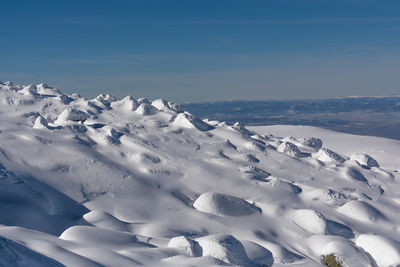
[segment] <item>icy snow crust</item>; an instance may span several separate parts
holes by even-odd
[[[279,137],[260,131],[249,130],[239,125],[228,125],[222,122],[202,120],[185,111],[181,106],[161,99],[153,101],[129,97],[119,100],[109,95],[100,95],[94,99],[84,99],[75,94],[67,95],[45,84],[22,86],[7,82],[0,85],[0,266],[133,266],[137,265],[156,266],[321,266],[323,255],[335,255],[343,266],[400,266],[400,216],[399,166],[390,161],[381,163],[370,148],[382,159],[399,157],[400,150],[387,156],[377,142],[366,142],[365,151],[349,151],[354,143],[342,144],[349,152],[335,151],[335,144],[325,148],[324,140],[315,136]],[[400,146],[398,142],[385,139],[393,147]]]

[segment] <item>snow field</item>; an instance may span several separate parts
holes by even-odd
[[[213,266],[222,265],[245,266],[321,266],[322,256],[335,255],[344,266],[399,266],[400,217],[399,170],[398,154],[400,149],[399,141],[342,134],[321,129],[285,126],[245,128],[239,124],[232,125],[222,122],[202,120],[185,111],[182,106],[160,99],[153,101],[129,97],[119,100],[109,95],[101,95],[93,99],[85,99],[76,94],[66,95],[47,85],[23,86],[0,82],[0,233],[2,245],[0,263],[5,265],[18,262],[19,266],[134,266]]]

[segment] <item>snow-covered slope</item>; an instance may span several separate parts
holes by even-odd
[[[75,95],[66,95],[44,84],[24,86],[0,82],[0,263],[6,266],[27,266],[26,262],[32,261],[32,266],[41,262],[45,265],[88,266],[206,266],[225,265],[248,266],[320,266],[324,255],[334,255],[345,266],[395,266],[400,264],[400,199],[398,166],[387,167],[372,155],[343,153],[330,146],[326,147],[323,140],[308,135],[303,138],[281,137],[251,131],[239,125],[230,126],[222,122],[204,121],[184,111],[181,106],[164,100],[135,99],[130,97],[119,100],[109,95],[102,95],[90,100]],[[399,157],[398,152],[387,157]]]
[[[355,157],[357,153],[366,153],[378,161],[381,167],[392,170],[400,170],[400,140],[390,139],[379,137],[355,135],[351,134],[336,132],[331,130],[310,126],[302,126],[298,125],[294,126],[290,125],[271,125],[269,126],[251,126],[248,128],[261,134],[272,134],[276,136],[292,136],[296,138],[301,138],[307,136],[312,136],[317,137],[323,140],[324,147],[333,149],[338,152]]]

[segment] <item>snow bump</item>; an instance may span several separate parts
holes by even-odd
[[[227,234],[222,234],[216,235],[207,236],[196,239],[202,249],[202,256],[210,256],[219,259],[224,262],[230,264],[241,266],[248,266],[252,264],[246,253],[246,252],[241,242],[231,235]]]
[[[260,209],[248,202],[240,198],[229,195],[211,192],[207,192],[200,195],[194,203],[193,206],[198,210],[204,212],[210,213],[215,215],[232,216],[244,216],[251,215],[255,213],[261,213]]]
[[[400,242],[387,238],[383,236],[371,234],[361,234],[355,241],[356,245],[362,248],[372,256],[376,262],[380,267],[385,267],[400,266]]]

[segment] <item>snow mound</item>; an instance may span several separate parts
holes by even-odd
[[[192,128],[197,129],[201,131],[208,131],[214,129],[214,126],[212,126],[198,118],[189,113],[185,112],[183,113],[178,114],[173,123],[175,125],[179,127],[188,128]]]
[[[244,156],[244,159],[249,162],[252,163],[259,163],[260,161],[257,157],[251,154],[248,154]]]
[[[138,246],[138,240],[136,236],[125,232],[114,231],[95,227],[87,226],[73,226],[64,231],[59,238],[66,240],[73,241],[80,243],[99,247],[115,249],[116,248],[126,248]]]
[[[313,137],[309,137],[307,138],[303,138],[299,139],[299,142],[303,144],[303,145],[314,149],[317,150],[321,149],[323,144],[322,140],[318,138]]]
[[[41,83],[36,86],[37,90],[37,94],[38,93],[42,95],[53,96],[57,96],[61,94],[61,92],[57,89],[48,85],[45,83]]]
[[[33,126],[34,129],[47,129],[49,128],[48,123],[46,119],[40,115],[36,118],[36,119]]]
[[[94,101],[95,102],[100,103],[100,105],[104,107],[104,108],[108,110],[111,109],[111,103],[112,103],[118,100],[113,96],[109,94],[105,95],[106,94],[101,94],[95,98]]]
[[[150,116],[148,115],[153,115],[159,112],[159,110],[155,107],[148,103],[143,103],[139,105],[139,107],[134,111],[137,113],[141,115]]]
[[[223,142],[222,146],[229,149],[237,150],[237,147],[233,144],[231,142],[228,138],[225,142]]]
[[[37,96],[38,94],[37,88],[36,85],[31,84],[31,85],[26,86],[21,90],[19,91],[22,95],[27,96]]]
[[[252,204],[240,198],[228,195],[217,193],[212,192],[208,192],[200,195],[194,203],[193,206],[198,210],[204,212],[210,213],[215,215],[236,216],[242,216],[251,215],[255,213],[260,212],[260,210]]]
[[[179,104],[171,102],[168,102],[168,105],[169,109],[170,109],[175,112],[177,113],[181,113],[185,112],[185,110],[183,106]]]
[[[270,266],[272,265],[274,261],[272,253],[269,250],[262,246],[254,242],[248,241],[241,241],[242,244],[249,259],[256,264],[258,264],[262,266]]]
[[[305,199],[308,200],[317,201],[321,201],[334,206],[340,206],[344,204],[347,200],[347,198],[341,193],[331,189],[321,188],[323,189],[315,189],[310,191],[304,192],[300,195]]]
[[[60,125],[67,123],[69,122],[67,121],[77,122],[81,122],[85,121],[88,117],[88,115],[84,112],[80,110],[74,109],[66,109],[60,114],[55,122],[55,124]]]
[[[57,96],[57,99],[62,103],[66,105],[67,105],[73,101],[75,100],[71,97],[68,97],[70,96],[63,94],[59,94],[61,95]]]
[[[350,160],[354,160],[361,164],[362,165],[369,167],[380,167],[379,163],[373,158],[367,154],[361,153],[355,153],[350,156]]]
[[[331,150],[326,148],[322,148],[316,153],[312,156],[323,162],[332,162],[343,163],[346,159],[335,152]]]
[[[357,181],[365,182],[369,182],[368,181],[364,175],[363,175],[361,171],[354,167],[346,167],[344,170],[344,175],[349,178],[353,179]]]
[[[283,193],[298,194],[302,192],[302,189],[294,184],[289,182],[283,181],[273,177],[272,176],[270,180],[269,178],[268,185],[269,185],[276,191],[282,194]]]
[[[362,234],[356,238],[356,245],[362,248],[372,256],[376,262],[380,267],[385,267],[400,266],[400,242],[378,235],[366,234]]]
[[[277,151],[281,152],[293,157],[306,157],[310,155],[307,153],[301,152],[298,147],[294,144],[286,141],[284,142],[278,146]]]
[[[239,168],[240,171],[243,172],[244,176],[249,179],[263,181],[270,176],[270,173],[260,168],[252,166],[244,166]]]
[[[94,210],[84,215],[83,218],[84,219],[88,222],[97,227],[116,231],[129,231],[129,225],[119,220],[110,214],[106,212],[97,210]]]
[[[364,250],[356,246],[350,241],[344,238],[336,236],[326,236],[316,235],[310,237],[305,240],[305,243],[309,249],[313,252],[314,256],[322,261],[323,256],[334,255],[339,262],[343,267],[375,267],[374,263],[372,262],[367,254]]]
[[[318,212],[314,210],[308,209],[299,209],[293,211],[289,213],[289,216],[294,223],[301,228],[306,231],[312,234],[317,234],[322,235],[326,233],[327,228],[326,221],[323,215]]]
[[[322,146],[322,140],[319,139],[314,137],[310,137],[297,139],[291,136],[288,136],[279,141],[286,143],[290,143],[295,145],[304,155],[302,156],[309,156],[310,153],[313,153],[319,150]],[[261,140],[268,141],[277,141],[274,137],[270,137],[267,139],[261,137]]]
[[[202,237],[196,239],[202,250],[202,256],[210,256],[218,259],[226,263],[241,266],[248,266],[252,264],[246,253],[246,252],[241,242],[231,235],[227,234],[222,234],[218,235],[214,235]]]
[[[181,252],[185,255],[197,257],[197,256],[201,256],[201,248],[200,248],[198,243],[195,241],[184,236],[179,236],[171,239],[168,244],[168,247],[176,249]]]
[[[121,109],[127,111],[134,111],[139,107],[139,103],[131,96],[127,96],[121,100],[112,102],[110,106],[114,109]]]
[[[339,212],[345,215],[350,218],[363,222],[370,223],[375,222],[384,218],[382,214],[379,211],[369,204],[363,201],[352,200],[337,209]]]
[[[182,105],[166,101],[167,100],[161,99],[156,99],[158,100],[154,100],[151,104],[155,107],[160,110],[166,111],[170,110],[176,112],[176,113],[180,113],[184,112],[184,109]]]

